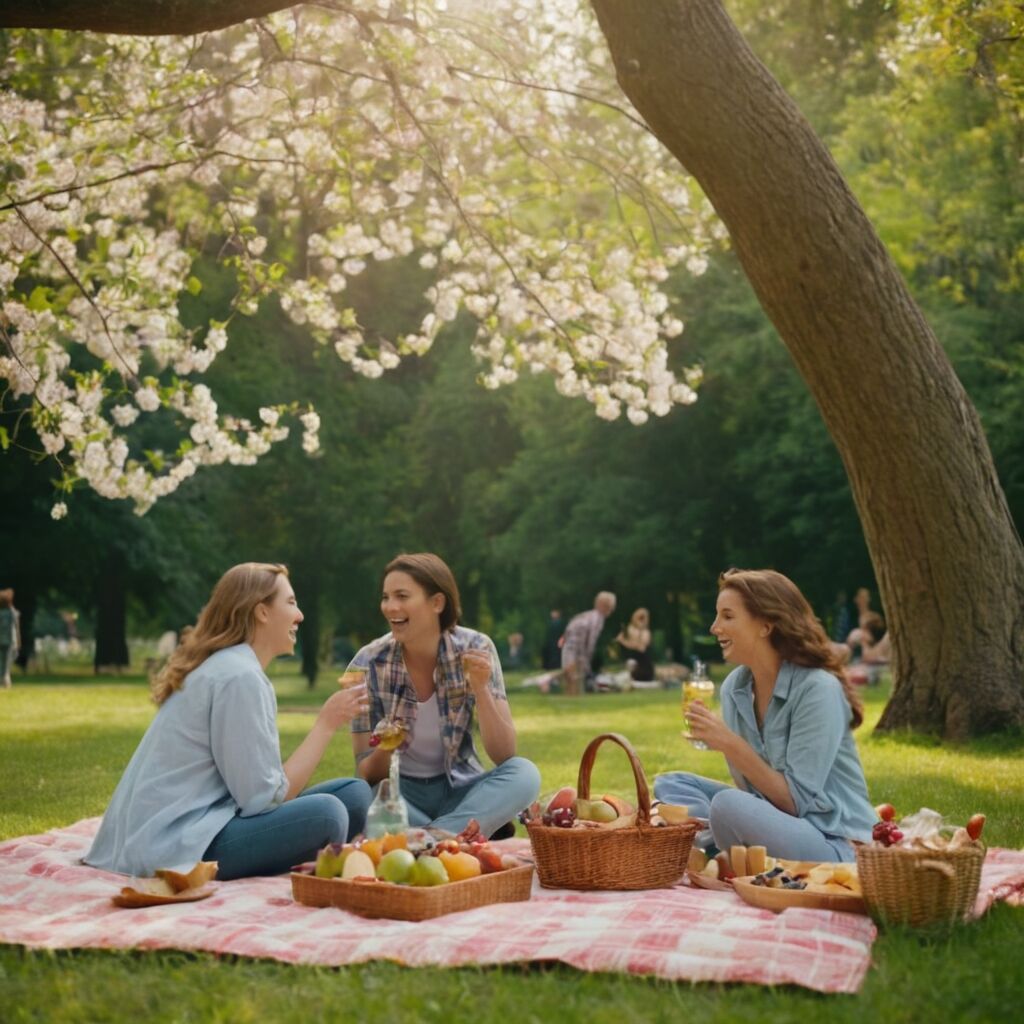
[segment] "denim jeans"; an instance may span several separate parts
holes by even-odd
[[[709,819],[710,831],[698,835],[697,845],[706,846],[712,842],[719,850],[728,851],[732,845],[763,845],[770,855],[787,859],[833,862],[852,862],[855,858],[853,847],[846,838],[826,835],[805,819],[784,812],[762,797],[738,789],[730,785],[686,772],[674,772],[656,776],[653,795],[662,802],[686,805],[691,815]]]
[[[319,849],[331,842],[343,842],[363,829],[367,809],[372,797],[370,787],[361,779],[343,778],[327,781],[306,789],[296,797],[262,814],[246,817],[236,816],[218,833],[205,852],[204,859],[218,861],[218,878],[223,880],[284,873],[296,864],[313,859]]]
[[[401,777],[401,791],[409,807],[409,824],[422,827],[430,826],[457,834],[462,831],[471,818],[477,819],[485,836],[491,835],[536,799],[540,788],[540,774],[535,765],[525,758],[513,757],[464,786],[453,787],[445,775],[429,778]]]

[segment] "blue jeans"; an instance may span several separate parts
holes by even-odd
[[[718,849],[728,851],[732,845],[762,845],[771,856],[787,859],[832,862],[851,862],[856,858],[851,843],[843,837],[826,835],[805,819],[785,813],[767,800],[724,783],[686,772],[673,772],[657,776],[654,783],[654,797],[662,802],[686,805],[691,815],[709,819],[710,835],[702,832],[697,839],[697,845],[706,846],[713,842]]]
[[[464,786],[453,787],[445,775],[428,778],[401,776],[401,791],[409,807],[410,825],[437,828],[457,834],[462,831],[471,818],[477,819],[483,835],[489,836],[537,799],[540,787],[540,774],[535,765],[525,758],[513,757]]]
[[[267,812],[249,817],[236,816],[220,831],[207,848],[203,859],[218,861],[218,879],[227,880],[244,877],[281,874],[297,864],[313,859],[319,849],[331,842],[343,842],[363,829],[367,810],[372,797],[370,787],[361,779],[343,778],[328,781],[306,789],[296,797]]]

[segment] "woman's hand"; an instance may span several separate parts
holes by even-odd
[[[317,721],[333,730],[336,730],[367,710],[369,703],[366,684],[365,683],[340,690],[330,696],[323,704],[318,714]]]
[[[475,697],[479,698],[482,691],[486,689],[491,677],[492,669],[490,656],[487,651],[478,649],[469,649],[462,652],[461,656],[463,672],[467,682]]]
[[[709,749],[724,752],[736,738],[736,734],[725,725],[721,718],[708,709],[701,700],[695,700],[689,706],[686,716],[690,729],[690,738],[702,740]]]

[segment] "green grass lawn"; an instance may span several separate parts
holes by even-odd
[[[883,932],[874,946],[874,965],[858,996],[823,996],[798,989],[675,983],[610,975],[585,975],[563,966],[414,971],[383,963],[340,969],[307,968],[181,953],[37,952],[0,945],[0,1021],[303,1021],[334,1018],[446,1022],[460,1018],[518,1024],[559,1020],[624,1023],[638,1021],[848,1021],[1014,1020],[1024,997],[1020,962],[1024,954],[1023,912],[999,905],[986,919],[942,937]],[[0,693],[0,838],[33,833],[101,813],[153,710],[142,678],[50,677],[17,681],[13,690]],[[985,837],[991,845],[1024,847],[1024,779],[1021,740],[1001,739],[948,748],[922,738],[871,736],[886,695],[884,687],[868,692],[868,715],[859,740],[872,798],[894,802],[901,814],[928,805],[961,822],[977,810],[989,814]],[[681,740],[677,693],[662,691],[566,698],[513,689],[511,695],[522,753],[540,765],[546,792],[575,781],[581,752],[594,734],[618,731],[632,739],[648,774],[681,767],[725,779],[721,755],[695,751]],[[312,724],[315,709],[327,694],[328,679],[312,694],[286,664],[275,674],[284,753],[291,751]],[[634,788],[625,755],[608,745],[599,754],[592,783],[595,790],[630,795]],[[339,735],[317,772],[317,779],[353,773],[348,737]]]

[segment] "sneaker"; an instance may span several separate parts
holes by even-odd
[[[516,833],[515,822],[509,821],[500,827],[490,836],[490,840],[500,840],[514,837]]]

